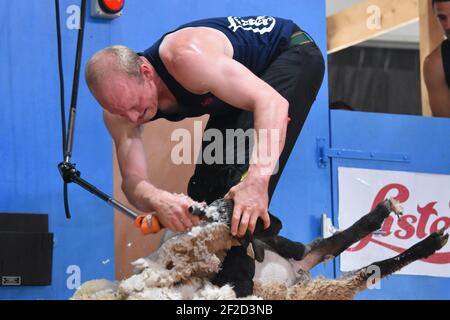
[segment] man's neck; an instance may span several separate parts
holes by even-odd
[[[154,76],[154,82],[157,89],[158,99],[158,109],[164,113],[169,114],[178,112],[178,103],[175,97],[161,78],[154,67],[146,57],[142,55],[141,57],[148,65],[152,67]]]
[[[160,77],[155,70],[155,84],[157,88],[158,94],[158,109],[162,111],[164,113],[170,114],[171,113],[176,113],[178,110],[178,103],[176,98],[164,82]]]

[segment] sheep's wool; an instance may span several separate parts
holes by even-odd
[[[95,280],[87,282],[80,287],[71,299],[80,300],[91,299],[95,300],[120,299],[134,300],[139,299],[159,300],[170,299],[191,299],[195,300],[202,299],[218,299],[222,300],[237,299],[231,286],[227,285],[220,288],[211,284],[208,280],[211,275],[218,272],[226,250],[230,249],[233,241],[228,227],[222,223],[209,223],[194,228],[189,232],[176,235],[164,242],[160,248],[148,257],[139,259],[133,262],[135,274],[129,278],[119,282],[112,282],[105,280]]]
[[[126,299],[130,300],[141,299],[182,299],[186,300],[205,299],[211,300],[216,299],[224,300],[237,298],[232,288],[228,284],[220,288],[212,284],[209,280],[211,276],[218,272],[227,251],[234,245],[239,245],[231,235],[229,227],[223,221],[211,223],[204,223],[185,233],[167,236],[159,249],[148,257],[139,259],[132,263],[134,267],[134,275],[129,278],[119,282],[112,282],[105,280],[96,280],[85,283],[76,292],[72,299]],[[364,268],[351,273],[340,279],[311,278],[307,266],[303,269],[301,261],[286,260],[274,252],[266,249],[264,262],[260,264],[256,263],[255,271],[253,295],[246,299],[282,299],[343,300],[352,299],[359,291],[367,289],[368,276]],[[332,257],[326,250],[322,253],[319,245],[312,255],[306,257],[306,264],[311,263],[316,259],[318,263]],[[405,265],[399,260],[392,259],[392,271],[398,270]],[[220,217],[217,209],[211,208],[207,215],[211,217]],[[442,238],[441,247],[445,244],[447,238]],[[398,208],[394,207],[396,214]],[[390,204],[395,206],[395,201]],[[314,242],[309,246],[315,246]]]

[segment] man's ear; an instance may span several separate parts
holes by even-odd
[[[140,66],[140,72],[143,78],[152,81],[154,78],[154,70],[142,56],[141,59],[144,63],[143,62]]]

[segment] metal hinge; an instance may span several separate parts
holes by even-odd
[[[335,158],[354,159],[363,160],[382,161],[393,162],[408,163],[412,160],[409,154],[392,153],[384,153],[368,151],[345,149],[329,148],[326,138],[317,138],[317,159],[319,168],[327,168],[330,162],[330,158]]]
[[[322,238],[325,239],[330,237],[338,231],[334,226],[332,221],[325,213],[323,214],[322,215],[322,223],[321,228],[322,226]]]

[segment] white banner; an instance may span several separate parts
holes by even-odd
[[[437,230],[450,227],[450,175],[443,175],[347,168],[338,168],[339,196],[339,229],[344,229],[350,226],[386,198],[394,197],[399,200],[404,210],[404,215],[399,219],[392,213],[384,222],[382,228],[384,235],[370,235],[341,254],[341,271],[348,272],[368,265],[373,262],[390,258],[397,255]],[[396,274],[450,277],[450,240],[446,246],[427,259],[417,261],[403,268]]]

